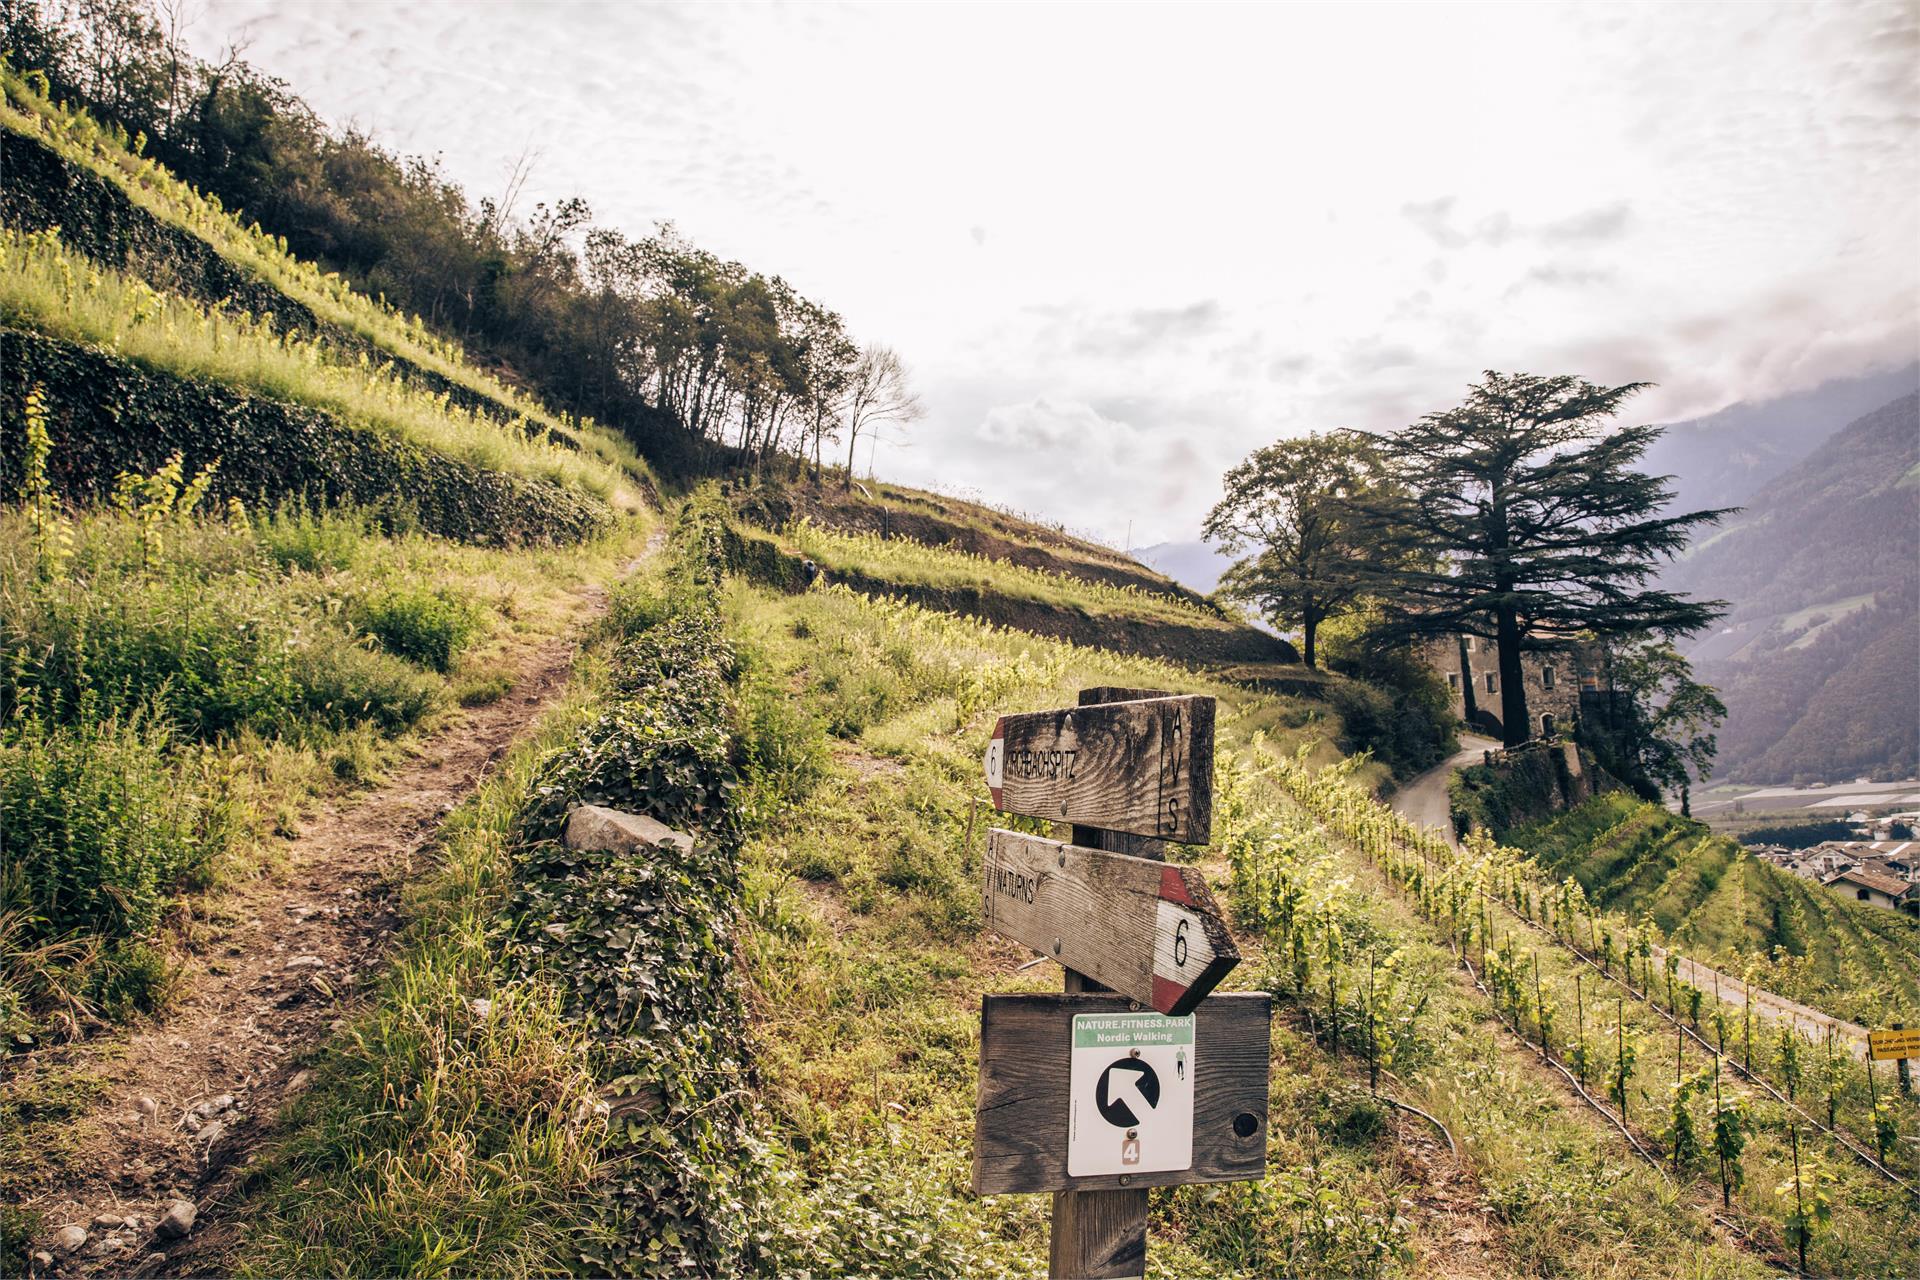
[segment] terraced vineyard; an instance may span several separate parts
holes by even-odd
[[[1851,903],[1820,886],[1760,862],[1733,840],[1623,792],[1610,792],[1564,815],[1510,832],[1507,840],[1529,851],[1546,874],[1576,879],[1599,906],[1649,923],[1688,954],[1773,991],[1858,1023],[1881,1026],[1920,1019],[1920,925],[1895,913]]]

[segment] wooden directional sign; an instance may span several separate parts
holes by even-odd
[[[1163,1013],[1176,1016],[1190,1012],[1239,962],[1239,954],[1199,870],[993,828],[984,862],[984,913],[988,926],[1106,987]]]
[[[1869,1030],[1870,1059],[1877,1061],[1920,1058],[1920,1029]]]
[[[1204,696],[1177,696],[1113,702],[1000,717],[985,755],[987,781],[995,806],[1009,812],[1192,844],[1206,843],[1210,837],[1215,699]]]
[[[1235,993],[1202,1000],[1190,1019],[1157,1019],[1118,995],[987,995],[984,999],[972,1187],[979,1194],[1128,1189],[1261,1178],[1265,1172],[1271,1003],[1266,993]],[[1070,1164],[1104,1171],[1075,1177]],[[1180,1144],[1169,1154],[1162,1145],[1170,1135]]]

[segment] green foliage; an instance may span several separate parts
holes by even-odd
[[[44,388],[37,384],[29,389],[23,400],[22,413],[25,428],[20,498],[28,516],[35,571],[42,578],[57,578],[71,554],[71,534],[57,505],[48,472],[48,464],[52,451]]]
[[[1780,1184],[1775,1191],[1776,1197],[1791,1194],[1793,1203],[1784,1220],[1784,1231],[1788,1245],[1797,1251],[1801,1273],[1807,1272],[1807,1252],[1817,1233],[1829,1225],[1832,1218],[1832,1202],[1827,1190],[1833,1181],[1831,1172],[1810,1157],[1801,1154],[1797,1129],[1790,1132],[1793,1146],[1793,1176],[1791,1181]]]
[[[1136,617],[1213,630],[1227,630],[1232,624],[1217,611],[1200,607],[1178,597],[1081,577],[1074,574],[1028,568],[963,552],[867,533],[839,533],[803,521],[786,529],[785,536],[801,554],[838,573],[853,574],[889,582],[913,583],[936,588],[980,590],[1003,596],[1077,608],[1091,614]]]
[[[1280,630],[1300,629],[1304,662],[1315,667],[1320,624],[1352,607],[1365,587],[1368,563],[1393,554],[1390,548],[1399,541],[1387,527],[1366,516],[1364,502],[1370,490],[1384,482],[1380,458],[1364,436],[1312,433],[1263,447],[1224,476],[1224,497],[1208,512],[1202,535],[1230,555],[1246,554],[1226,569],[1217,592],[1223,599],[1253,606]]]
[[[412,525],[460,541],[489,545],[579,542],[607,528],[612,513],[593,492],[541,475],[502,470],[512,459],[488,457],[483,435],[460,458],[399,434],[362,426],[351,416],[254,393],[220,382],[182,376],[163,364],[150,366],[108,351],[28,331],[4,328],[7,361],[0,363],[0,412],[10,417],[32,386],[44,386],[46,413],[60,440],[85,440],[87,448],[62,447],[49,471],[58,495],[73,502],[100,502],[115,496],[119,473],[151,473],[177,454],[197,473],[218,462],[208,497],[255,503],[292,499],[322,507],[357,505],[382,513],[382,525],[395,532]],[[0,483],[16,489],[23,477],[25,435],[0,430]],[[465,427],[450,422],[446,430],[467,441]],[[125,413],[128,404],[139,404],[140,414]]]
[[[1739,836],[1740,843],[1750,846],[1772,845],[1793,849],[1806,849],[1827,841],[1843,841],[1853,839],[1853,824],[1841,819],[1805,822],[1756,827],[1742,831]]]
[[[1744,1099],[1731,1094],[1721,1098],[1716,1078],[1716,1097],[1713,1110],[1711,1145],[1718,1162],[1722,1181],[1723,1203],[1730,1203],[1733,1192],[1742,1186],[1745,1176],[1742,1156],[1750,1139],[1753,1126],[1751,1111]]]
[[[728,725],[726,688],[736,660],[712,616],[686,612],[629,642],[615,658],[616,690],[624,696],[579,731],[572,750],[554,756],[535,783],[523,826],[530,840],[557,837],[569,809],[580,804],[597,804],[653,817],[676,829],[710,831],[729,839],[735,823],[731,797],[739,784]]]
[[[1635,470],[1662,428],[1644,425],[1616,427],[1610,421],[1644,383],[1604,387],[1570,376],[1542,377],[1489,371],[1458,407],[1428,415],[1392,435],[1373,438],[1390,483],[1369,490],[1360,506],[1379,530],[1395,532],[1406,554],[1375,554],[1364,587],[1379,600],[1388,626],[1403,636],[1472,635],[1496,642],[1501,668],[1501,717],[1509,747],[1527,741],[1532,731],[1519,669],[1521,653],[1616,637],[1690,636],[1724,612],[1719,602],[1697,603],[1648,584],[1659,561],[1684,549],[1691,529],[1715,521],[1722,512],[1661,513],[1672,494],[1664,479]]]
[[[1701,1154],[1700,1136],[1693,1115],[1693,1101],[1712,1086],[1711,1070],[1703,1070],[1683,1077],[1671,1086],[1665,1136],[1676,1175],[1697,1162]]]
[[[282,570],[296,570],[318,575],[349,571],[359,562],[365,541],[380,531],[364,509],[321,510],[306,503],[283,499],[270,516],[257,522],[256,536],[262,552]]]
[[[374,637],[385,651],[445,674],[450,670],[458,656],[486,625],[481,611],[461,594],[444,587],[430,588],[406,585],[393,587],[359,602],[354,612],[355,623]]]
[[[555,439],[525,430],[524,420],[452,406],[447,396],[431,394],[406,381],[385,363],[376,368],[328,350],[323,342],[277,331],[269,319],[233,313],[156,291],[137,276],[99,268],[65,246],[55,231],[24,233],[0,227],[0,318],[10,327],[106,349],[154,371],[214,382],[264,398],[318,409],[353,427],[380,432],[481,469],[517,472],[611,500],[624,482],[617,470],[567,436]]]
[[[32,1004],[105,1005],[110,1012],[154,1006],[167,974],[136,941],[158,924],[176,885],[226,849],[237,833],[227,785],[217,765],[204,755],[172,753],[168,730],[150,715],[83,719],[72,725],[50,724],[31,713],[15,717],[0,734],[0,829],[7,831],[7,868],[0,876],[0,920],[11,918],[12,927],[0,930],[0,985],[17,990]],[[67,942],[65,956],[36,955],[43,947]]]
[[[1920,972],[1920,926],[1896,913],[1856,903],[1756,859],[1734,841],[1622,790],[1603,794],[1564,814],[1507,831],[1506,842],[1525,849],[1554,875],[1575,877],[1603,908],[1648,921],[1699,958],[1724,957],[1723,968],[1736,969],[1755,958],[1754,982],[1839,1016],[1863,1022],[1913,1009],[1912,978]]]
[[[1616,693],[1615,712],[1602,730],[1581,721],[1580,740],[1592,746],[1603,766],[1613,775],[1629,782],[1649,800],[1658,801],[1667,791],[1681,794],[1684,813],[1691,780],[1708,778],[1717,748],[1713,729],[1727,714],[1714,690],[1694,680],[1688,663],[1671,644],[1638,637],[1613,647],[1609,654],[1609,673]]]
[[[1516,828],[1542,820],[1566,808],[1574,793],[1574,784],[1559,749],[1542,745],[1508,752],[1499,763],[1471,765],[1461,769],[1449,781],[1450,808],[1456,831],[1480,830],[1502,839]]]
[[[293,709],[304,722],[330,729],[344,729],[364,722],[389,735],[414,726],[443,704],[442,685],[397,659],[343,640],[313,646],[301,654],[294,688],[298,697]]]

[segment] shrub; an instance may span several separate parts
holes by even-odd
[[[301,653],[295,677],[299,693],[299,709],[304,717],[323,727],[342,728],[358,722],[369,722],[386,732],[397,732],[409,727],[440,705],[443,695],[440,683],[393,656],[364,648],[343,638],[327,637]]]
[[[246,727],[274,734],[286,728],[296,689],[284,619],[273,617],[256,591],[245,588],[210,591],[193,578],[151,578],[106,570],[74,584],[47,583],[0,598],[0,642],[13,667],[9,704],[32,703],[51,718],[72,719],[89,699],[99,715],[123,715],[149,703],[187,738],[205,740]]]
[[[512,690],[514,683],[513,676],[497,672],[473,676],[456,685],[454,695],[460,706],[469,708],[487,705],[497,701]]]
[[[305,504],[285,502],[257,526],[257,538],[265,555],[282,569],[294,569],[316,574],[352,569],[359,560],[364,540],[372,533],[367,517],[348,508],[325,513]]]
[[[469,600],[444,588],[394,587],[360,604],[354,620],[388,652],[445,674],[461,652],[484,626],[482,615]]]
[[[0,741],[0,826],[7,834],[7,861],[0,875],[0,910],[14,917],[0,950],[0,980],[36,1001],[75,993],[54,990],[69,967],[90,970],[91,997],[117,1008],[150,1007],[167,974],[156,953],[127,945],[159,924],[173,884],[226,849],[237,836],[236,808],[221,781],[195,753],[170,758],[171,736],[163,723],[147,714],[61,726],[28,714],[13,721]],[[106,943],[103,957],[76,946],[64,964],[40,964],[36,948],[83,935],[95,935]]]
[[[606,613],[600,625],[604,633],[623,639],[630,639],[664,621],[671,613],[671,604],[666,595],[654,589],[647,583],[636,578],[630,578],[617,583],[609,591]]]

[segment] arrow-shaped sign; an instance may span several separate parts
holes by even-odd
[[[1240,962],[1237,949],[1198,869],[1072,845],[996,828],[990,831],[985,861],[984,915],[991,928],[1165,1015],[1181,1016],[1190,1011]]]
[[[1215,700],[1209,696],[1156,697],[1002,716],[995,726],[984,757],[986,779],[995,807],[1013,813],[1192,844],[1206,844],[1210,831]]]

